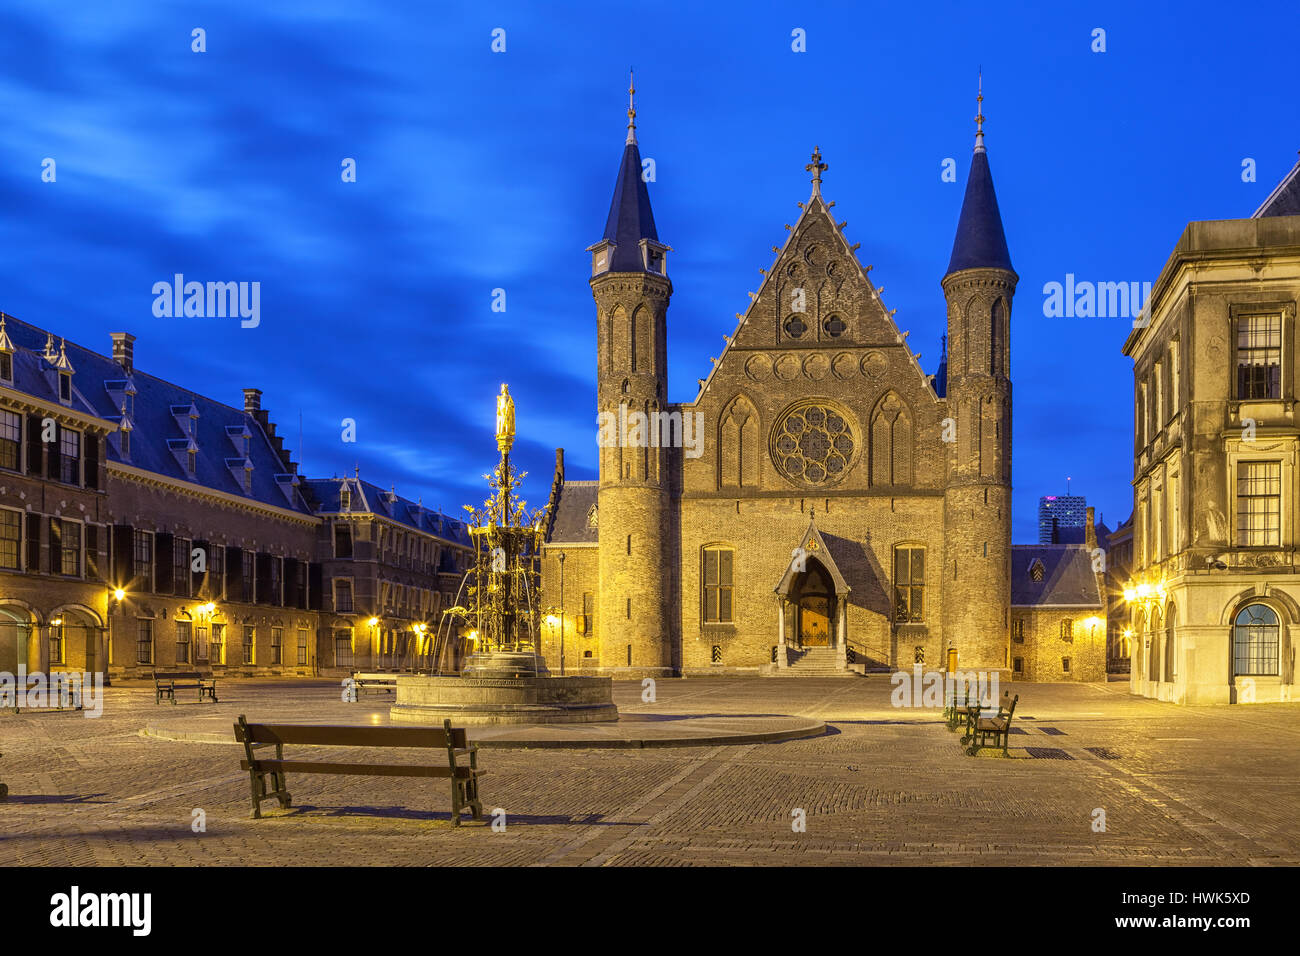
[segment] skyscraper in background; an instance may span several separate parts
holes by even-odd
[[[1085,539],[1086,515],[1086,497],[1067,495],[1063,496],[1040,496],[1038,515],[1039,535],[1039,544],[1083,543]]]

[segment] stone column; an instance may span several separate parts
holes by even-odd
[[[785,634],[786,602],[784,597],[778,596],[777,608],[778,612],[778,644],[777,661],[778,669],[785,669],[788,665]]]
[[[838,594],[836,598],[837,608],[837,656],[841,667],[847,668],[847,600],[842,596]]]

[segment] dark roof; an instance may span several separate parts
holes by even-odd
[[[647,272],[641,255],[639,243],[641,239],[658,240],[646,182],[642,174],[642,162],[636,142],[632,141],[626,145],[620,166],[603,238],[616,243],[609,267],[610,272]]]
[[[472,545],[465,522],[425,507],[367,481],[356,478],[333,478],[329,479],[310,479],[303,482],[317,503],[317,513],[341,513],[341,490],[346,483],[351,491],[349,513],[372,514],[388,518],[413,529],[465,546]]]
[[[560,487],[555,517],[552,523],[548,544],[565,543],[597,543],[599,530],[589,524],[588,516],[592,508],[596,506],[598,495],[598,481],[564,481]]]
[[[1300,215],[1300,163],[1298,161],[1251,218]]]
[[[1067,607],[1101,608],[1103,603],[1092,564],[1092,555],[1086,547],[1075,545],[1013,545],[1011,551],[1011,602],[1012,606]],[[1044,572],[1042,581],[1034,581],[1029,571],[1036,560],[1042,562]]]
[[[967,269],[982,268],[998,268],[1013,272],[986,151],[978,146],[973,155],[952,253],[946,275]]]
[[[65,349],[73,370],[71,409],[102,419],[110,432],[105,455],[107,461],[128,465],[173,479],[290,510],[309,513],[308,505],[292,486],[286,465],[255,418],[248,412],[220,403],[136,369],[129,375],[112,358],[68,342]],[[6,328],[14,346],[14,388],[54,406],[59,406],[57,374],[42,357],[49,332],[6,315]],[[129,457],[122,458],[116,433],[121,419],[121,406],[128,384],[135,389]],[[249,435],[246,460],[252,465],[251,489],[245,493],[242,482],[245,457],[241,435],[246,429]],[[186,451],[190,421],[197,450],[195,475],[189,475]],[[189,417],[191,406],[198,418]]]

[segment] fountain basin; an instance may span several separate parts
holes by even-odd
[[[397,675],[396,701],[390,709],[390,719],[396,723],[440,724],[450,717],[455,725],[537,724],[618,721],[618,711],[612,700],[612,679],[607,677],[497,676],[443,677],[415,675]]]

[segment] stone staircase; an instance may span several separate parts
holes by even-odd
[[[835,647],[809,647],[801,651],[791,648],[787,650],[789,663],[785,669],[777,672],[786,676],[809,677],[854,677],[858,675],[841,664],[839,653]]]

